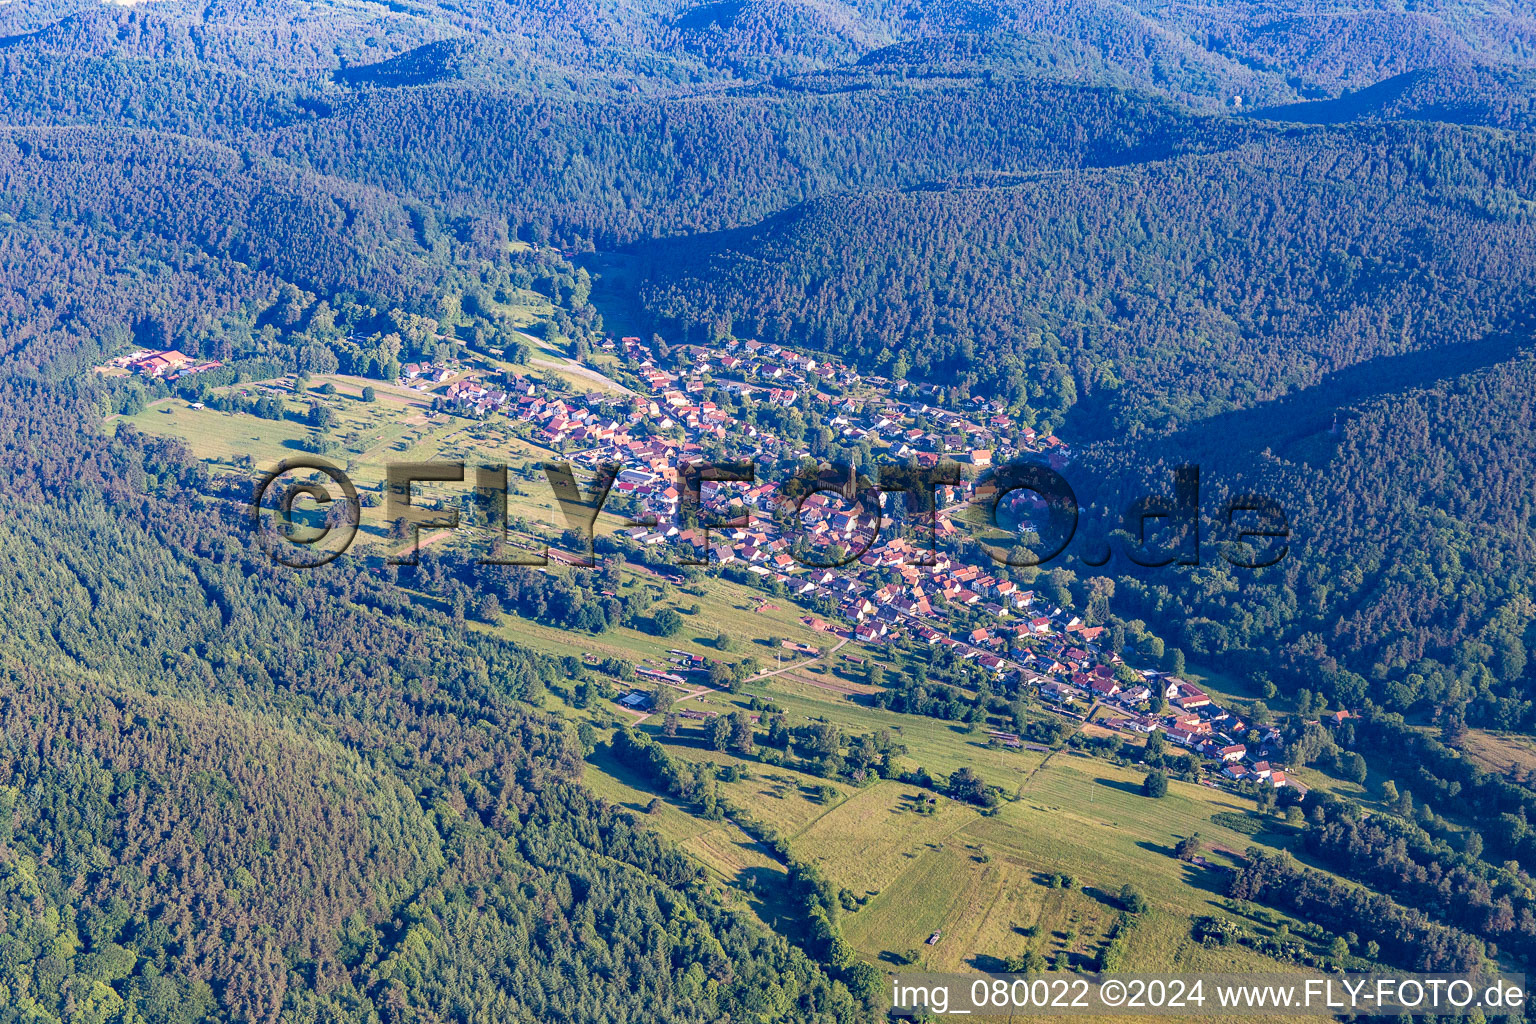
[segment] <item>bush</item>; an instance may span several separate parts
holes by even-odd
[[[1213,822],[1234,831],[1251,836],[1257,835],[1265,830],[1267,826],[1263,819],[1247,813],[1229,812],[1219,812],[1211,816]]]
[[[683,621],[681,616],[674,608],[665,608],[653,615],[652,622],[654,630],[657,636],[670,637],[675,635],[682,629]]]
[[[1009,957],[1005,962],[1005,968],[1008,973],[1027,974],[1036,974],[1044,971],[1046,964],[1044,956],[1036,950],[1029,950],[1022,954],[1014,957]]]
[[[1144,795],[1154,798],[1160,798],[1166,795],[1168,787],[1167,776],[1160,772],[1154,771],[1147,774],[1142,783],[1142,791]]]

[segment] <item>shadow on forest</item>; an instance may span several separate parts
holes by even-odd
[[[1246,463],[1265,448],[1277,451],[1331,428],[1336,414],[1347,412],[1348,407],[1407,390],[1432,386],[1438,381],[1460,377],[1515,358],[1523,349],[1518,338],[1500,333],[1469,342],[1398,355],[1376,357],[1327,375],[1308,388],[1249,407],[1200,419],[1152,442],[1166,457],[1179,456],[1199,459],[1214,466],[1234,459]],[[1061,430],[1101,440],[1112,440],[1104,435],[1115,419],[1106,408],[1087,408],[1100,403],[1080,403],[1072,408]]]

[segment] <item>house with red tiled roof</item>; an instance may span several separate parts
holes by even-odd
[[[1095,675],[1091,677],[1090,688],[1094,693],[1105,697],[1112,696],[1120,690],[1119,684],[1112,678],[1106,678]]]
[[[146,376],[158,377],[178,369],[192,361],[190,357],[176,350],[163,350],[143,357],[129,364],[130,368]]]

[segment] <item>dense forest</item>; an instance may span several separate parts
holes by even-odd
[[[528,707],[561,667],[466,629],[463,620],[425,610],[354,564],[315,576],[280,571],[240,539],[239,496],[211,480],[180,443],[98,431],[100,387],[70,372],[83,334],[187,295],[169,273],[158,291],[97,278],[88,294],[118,296],[16,340],[7,355],[5,464],[20,485],[6,494],[4,685],[0,705],[7,752],[0,774],[0,842],[6,927],[0,941],[2,1019],[206,1021],[468,1019],[713,1020],[750,1013],[769,1020],[853,1020],[861,1007],[802,953],[721,906],[701,886],[697,868],[578,787],[579,752],[561,725]]]
[[[1337,706],[1359,708],[1365,700],[1428,720],[1462,720],[1485,727],[1528,730],[1533,724],[1530,651],[1536,648],[1531,566],[1536,543],[1530,451],[1531,391],[1536,364],[1502,340],[1496,345],[1453,346],[1444,356],[1374,361],[1349,385],[1329,386],[1210,421],[1136,446],[1107,444],[1090,452],[1084,469],[1099,472],[1090,515],[1118,522],[1125,495],[1168,492],[1174,465],[1190,461],[1202,464],[1208,537],[1222,536],[1221,495],[1250,491],[1272,495],[1284,508],[1291,533],[1288,556],[1271,569],[1248,571],[1229,567],[1207,548],[1208,562],[1182,580],[1167,571],[1142,572],[1129,565],[1117,591],[1123,614],[1169,623],[1171,640],[1201,659],[1217,658],[1290,690],[1305,688],[1324,693]]]
[[[355,564],[317,576],[279,571],[243,540],[237,511],[249,497],[211,479],[181,444],[99,427],[123,393],[86,367],[136,341],[295,367],[309,343],[338,343],[323,306],[406,329],[454,272],[448,255],[479,252],[474,224],[428,229],[392,198],[272,165],[265,172],[220,146],[152,133],[71,128],[10,131],[5,138],[3,447],[6,471],[5,648],[0,696],[0,852],[0,1019],[178,1022],[308,1020],[859,1020],[864,1007],[801,951],[719,903],[690,861],[579,787],[580,752],[563,726],[530,707],[564,669],[418,606]],[[529,281],[549,272],[532,266],[500,271]]]
[[[748,224],[824,192],[920,184],[936,178],[1113,163],[1210,146],[1242,133],[1241,126],[1210,127],[1153,98],[1104,89],[1037,81],[895,85],[875,82],[813,82],[785,89],[752,88],[703,99],[606,101],[535,99],[455,89],[416,89],[401,95],[373,92],[335,99],[322,118],[298,120],[260,140],[282,159],[332,174],[341,172],[401,193],[424,196],[446,210],[496,211],[520,237],[607,248],[641,239],[714,230]]]
[[[896,376],[960,378],[972,392],[1001,397],[1026,421],[1058,425],[1068,418],[1075,438],[1159,430],[1273,399],[1361,362],[1524,327],[1532,237],[1523,197],[1531,193],[1529,143],[1445,127],[1406,123],[1312,132],[1284,132],[1216,154],[1182,156],[1120,168],[1037,174],[1011,186],[939,188],[832,198],[808,204],[750,230],[644,250],[652,279],[645,297],[660,325],[673,330],[724,328],[778,342],[800,337]]]
[[[2,944],[7,1013],[73,1014],[78,1007],[126,1002],[147,1020],[275,1020],[280,1014],[363,1020],[450,1014],[465,1019],[707,1020],[752,1009],[770,1019],[852,1019],[857,1007],[796,950],[764,936],[701,893],[696,868],[575,785],[578,755],[561,729],[522,704],[560,670],[433,615],[343,569],[322,580],[275,572],[248,554],[205,506],[178,521],[139,522],[97,506],[6,533],[14,558],[5,579],[12,637],[55,638],[51,664],[9,668],[1,711],[9,747],[5,770],[7,930]],[[191,470],[173,452],[139,451],[126,439],[104,452],[173,490]],[[47,609],[18,597],[21,585],[53,595]],[[55,564],[66,530],[90,535]],[[670,971],[702,967],[698,981],[677,984]]]
[[[405,362],[525,344],[485,314],[518,292],[548,299],[551,332],[588,348],[609,330],[593,299],[598,254],[635,272],[616,323],[677,341],[752,336],[838,354],[866,371],[948,385],[950,398],[996,400],[1021,423],[1061,432],[1092,517],[1198,460],[1214,496],[1263,488],[1289,511],[1293,558],[1246,576],[1218,564],[1154,574],[1072,560],[1037,585],[1140,644],[1151,632],[1252,682],[1368,711],[1336,741],[1399,779],[1391,816],[1311,801],[1306,853],[1375,892],[1257,853],[1231,890],[1368,938],[1397,966],[1467,967],[1493,944],[1520,958],[1533,949],[1531,780],[1477,770],[1455,746],[1468,725],[1532,731],[1532,369],[1526,296],[1533,283],[1532,34],[1524,12],[1498,3],[1134,5],[1095,0],[766,2],[474,0],[376,5],[47,1],[0,5],[0,664],[0,1022],[858,1022],[874,1014],[870,972],[839,938],[840,893],[765,827],[641,738],[619,732],[609,749],[666,792],[733,820],[782,860],[801,927],[791,941],[724,901],[692,860],[581,785],[583,741],[539,706],[549,689],[586,701],[582,670],[475,628],[469,585],[533,620],[591,634],[650,619],[599,571],[556,581],[436,559],[399,575],[350,559],[303,575],[276,569],[245,541],[246,488],[209,472],[183,445],[103,422],[173,388],[90,372],[132,348],[176,348],[226,365],[176,393],[280,419],[281,403],[209,394],[215,385],[303,371],[391,379]],[[720,721],[709,742],[852,784],[891,769],[891,738],[790,722],[768,711],[760,739],[742,719]],[[1059,732],[943,656],[891,675],[881,705],[954,723],[998,720],[1043,743]],[[871,445],[846,451],[817,411],[772,408],[761,423],[867,466]],[[963,769],[905,780],[988,809],[998,797]]]

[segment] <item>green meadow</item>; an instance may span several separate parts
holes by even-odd
[[[836,640],[811,629],[799,621],[806,612],[786,599],[769,598],[760,591],[720,578],[706,578],[679,586],[638,568],[626,569],[620,592],[649,588],[653,602],[652,613],[668,606],[680,611],[683,627],[675,636],[661,637],[634,627],[616,627],[596,635],[580,634],[579,649],[598,657],[621,657],[651,668],[666,665],[671,649],[734,662],[754,656],[764,670],[806,662],[807,656],[794,653],[770,642],[774,638],[796,642],[826,651]],[[503,615],[496,625],[477,623],[474,628],[487,629],[530,648],[558,656],[572,653],[572,632],[513,615]],[[731,650],[722,653],[715,644],[722,631],[732,638]],[[563,571],[557,565],[549,571]]]
[[[853,732],[888,728],[910,748],[906,760],[927,766],[968,763],[994,781],[1014,781],[994,815],[893,780],[879,780],[856,787],[702,748],[703,728],[687,722],[668,749],[685,760],[739,766],[745,776],[720,784],[721,792],[785,836],[795,857],[812,862],[862,903],[842,919],[843,934],[863,958],[886,970],[917,969],[944,971],[1002,970],[1005,959],[1033,949],[1061,967],[1092,969],[1111,929],[1122,919],[1117,893],[1129,881],[1145,896],[1150,909],[1130,921],[1125,943],[1126,971],[1285,971],[1291,969],[1242,946],[1204,948],[1190,936],[1190,920],[1201,915],[1235,917],[1261,933],[1298,922],[1268,910],[1233,907],[1222,895],[1221,870],[1251,845],[1285,846],[1290,827],[1274,817],[1257,837],[1222,826],[1212,816],[1256,814],[1252,802],[1221,790],[1175,781],[1161,800],[1140,794],[1141,771],[1065,750],[1049,754],[992,750],[944,724],[862,707],[780,676],[751,689],[798,719],[830,720]],[[704,833],[690,832],[678,839],[713,875],[731,885]],[[1176,859],[1173,846],[1190,834],[1199,834],[1210,867]],[[709,709],[723,712],[748,703],[745,695],[711,694]],[[677,836],[678,823],[662,818],[657,830]],[[1071,888],[1051,887],[1050,877],[1072,875]],[[609,771],[600,754],[589,761],[600,775]],[[825,801],[816,792],[825,786],[836,794]],[[1209,1013],[1200,1020],[1242,1019]],[[687,817],[686,807],[666,810]]]
[[[364,534],[384,535],[383,484],[390,464],[456,461],[466,464],[464,483],[414,483],[413,500],[419,505],[458,502],[473,484],[476,465],[509,465],[508,512],[511,521],[536,530],[560,532],[568,526],[547,482],[534,466],[562,456],[521,438],[508,420],[499,416],[479,421],[431,413],[434,392],[342,375],[314,375],[303,395],[294,393],[289,380],[245,382],[223,389],[251,398],[269,396],[281,399],[289,416],[277,421],[201,407],[179,397],[157,400],[135,415],[108,418],[107,431],[123,421],[146,433],[179,438],[214,471],[255,479],[285,460],[310,454],[314,442],[323,438],[337,445],[323,457],[343,467],[361,492],[374,494],[374,508],[364,508],[362,527]],[[335,425],[322,433],[301,420],[313,402],[330,409],[335,417]],[[609,532],[623,525],[622,520],[604,514],[599,531]],[[478,369],[499,370],[507,365],[479,356]],[[362,397],[363,387],[373,387],[376,400],[367,403]],[[466,534],[452,543],[489,543]],[[319,390],[328,383],[335,391],[330,395]]]
[[[864,680],[869,661],[891,665],[891,651],[838,640],[803,625],[804,607],[754,588],[711,576],[680,584],[635,565],[620,574],[624,593],[647,589],[652,611],[671,606],[682,615],[683,629],[670,638],[626,626],[581,636],[509,614],[471,625],[545,654],[620,658],[642,667],[669,668],[672,649],[732,661],[753,657],[768,675],[731,694],[706,688],[698,676],[679,690],[679,709],[725,714],[766,699],[794,725],[829,721],[849,734],[886,732],[905,749],[897,767],[924,768],[939,778],[968,766],[1003,795],[993,814],[890,779],[857,786],[707,749],[702,723],[685,719],[675,740],[662,738],[660,717],[630,714],[601,699],[580,710],[546,694],[545,710],[594,727],[602,739],[618,724],[634,724],[666,743],[675,757],[741,769],[733,781],[717,780],[722,794],[785,836],[794,857],[813,863],[860,903],[842,919],[843,934],[862,957],[886,970],[908,962],[934,970],[998,970],[1006,958],[1034,949],[1059,967],[1091,967],[1121,913],[1115,893],[1129,882],[1145,895],[1150,910],[1132,920],[1124,945],[1130,970],[1282,970],[1280,965],[1240,946],[1206,949],[1190,938],[1190,919],[1200,915],[1238,915],[1259,932],[1279,926],[1281,915],[1228,906],[1219,871],[1250,845],[1287,846],[1289,828],[1276,818],[1255,838],[1221,826],[1215,816],[1256,814],[1252,802],[1218,789],[1174,781],[1162,800],[1140,795],[1141,771],[1066,750],[1048,752],[1005,747],[980,728],[875,708]],[[315,377],[308,395],[285,397],[296,413],[315,400],[334,410],[337,423],[325,434],[341,446],[335,454],[365,491],[378,486],[387,462],[459,459],[471,464],[504,461],[514,467],[508,513],[536,530],[557,531],[566,525],[544,480],[515,472],[553,454],[518,438],[505,420],[473,421],[430,415],[430,393],[344,377]],[[685,804],[657,794],[599,746],[587,759],[586,784],[693,857],[726,898],[787,935],[798,934],[782,862],[730,820],[707,820]],[[250,473],[303,450],[316,433],[302,422],[230,415],[170,398],[127,419],[143,431],[181,438],[216,471]],[[1212,867],[1196,867],[1173,857],[1175,843],[1198,832]],[[418,485],[418,502],[457,500],[465,485]],[[1305,781],[1366,796],[1362,789],[1312,771]],[[445,538],[448,545],[486,544],[479,532],[465,527]],[[364,530],[382,536],[383,510],[366,510]],[[780,639],[820,649],[814,660],[782,649]],[[1229,681],[1210,671],[1193,674],[1220,694]],[[272,383],[239,384],[249,394],[286,392]],[[1525,753],[1484,743],[1489,760]],[[1068,889],[1047,884],[1062,873],[1074,878]],[[360,390],[370,382],[378,396],[364,403]],[[538,360],[553,362],[561,356],[541,347]],[[732,638],[727,652],[716,646],[721,632]]]

